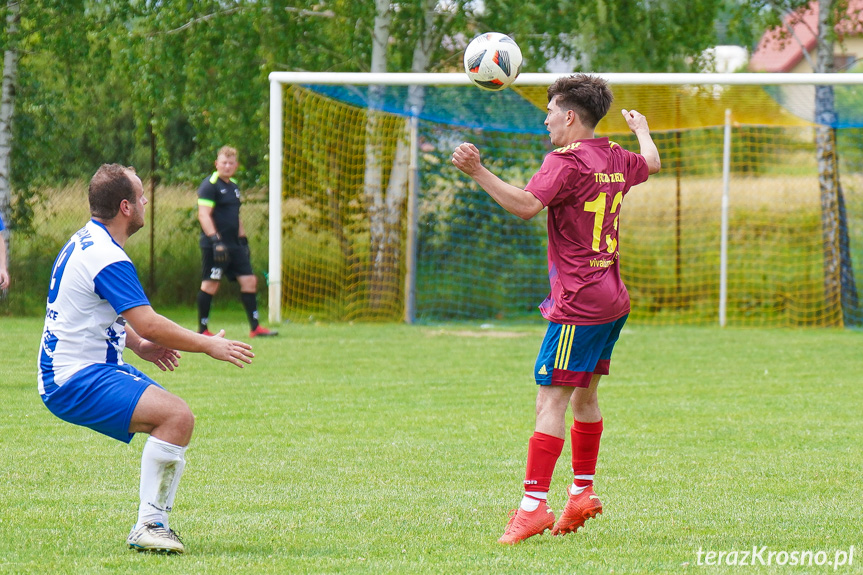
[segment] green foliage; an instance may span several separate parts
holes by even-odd
[[[701,52],[714,44],[714,24],[718,3],[713,0],[643,2],[639,0],[610,1],[606,0],[598,0],[582,4],[580,16],[589,18],[586,33],[594,55],[591,60],[594,69],[603,71],[630,72],[679,72],[697,69]]]
[[[714,0],[693,0],[686,2],[667,0],[648,2],[641,0],[596,0],[580,1],[570,0],[552,3],[530,3],[513,13],[508,0],[487,0],[485,14],[479,18],[487,28],[513,32],[517,40],[526,50],[530,71],[539,71],[549,55],[576,60],[576,66],[588,66],[592,72],[672,72],[689,71],[698,65],[698,58],[703,50],[715,44],[715,24],[719,3]]]
[[[246,185],[264,184],[266,176],[268,73],[274,70],[359,71],[369,70],[374,3],[339,0],[322,4],[313,1],[149,2],[32,0],[21,5],[19,78],[15,109],[12,180],[15,191],[26,204],[36,188],[88,178],[100,163],[114,161],[135,165],[143,176],[153,175],[165,183],[195,181],[212,163],[215,150],[227,142],[239,148]],[[539,71],[549,57],[588,55],[599,70],[636,71],[681,69],[679,62],[704,48],[713,11],[699,3],[693,7],[673,2],[632,4],[645,33],[632,35],[632,14],[613,4],[592,2],[576,7],[570,3],[532,2],[513,12],[505,2],[489,0],[481,13],[476,3],[460,0],[436,7],[432,21],[430,71],[460,69],[460,40],[486,28],[512,32],[524,46],[531,69]],[[416,43],[425,35],[427,0],[393,3],[388,59],[390,72],[410,71]],[[656,40],[661,34],[673,39],[672,46]],[[572,42],[572,30],[578,31],[577,47]]]
[[[433,32],[428,37],[429,46],[425,48],[431,52],[429,72],[462,70],[462,60],[461,47],[452,39],[464,34],[469,25],[469,20],[473,3],[467,0],[455,0],[447,3],[443,10],[435,9],[432,21]],[[393,72],[410,72],[415,47],[427,34],[425,18],[425,12],[436,3],[428,0],[413,0],[408,2],[398,3],[398,9],[392,7],[393,19],[390,36],[401,40],[392,43],[392,49],[388,59],[388,69]]]
[[[171,519],[188,547],[185,556],[166,557],[134,553],[123,544],[136,514],[142,435],[128,446],[56,419],[36,394],[35,361],[42,321],[33,319],[3,319],[3,399],[0,410],[0,479],[7,488],[0,511],[0,540],[16,542],[3,550],[4,574],[219,573],[242,575],[301,573],[413,574],[446,573],[670,573],[696,571],[697,550],[732,551],[764,545],[777,551],[845,549],[859,543],[859,472],[863,459],[856,445],[861,434],[860,333],[848,330],[655,328],[629,321],[615,349],[611,375],[602,379],[599,393],[605,422],[596,483],[606,511],[574,535],[537,537],[505,550],[495,542],[522,494],[527,440],[533,431],[535,388],[530,373],[545,326],[405,325],[287,325],[277,338],[254,340],[255,363],[240,370],[198,354],[184,354],[178,371],[165,374],[127,354],[127,359],[187,401],[196,416],[196,427]],[[570,473],[569,439],[551,482],[550,505],[559,513]],[[241,310],[235,310],[224,325],[232,336],[248,330]],[[192,311],[168,310],[167,315],[185,326],[195,321]],[[784,573],[787,568],[775,567],[752,572]],[[813,362],[816,357],[837,357],[842,361]],[[821,572],[804,566],[791,572]]]
[[[555,57],[570,59],[584,60],[585,47],[581,41],[582,24],[577,22],[579,11],[578,3],[571,0],[556,2],[526,2],[514,11],[510,0],[486,0],[484,4],[485,8],[483,12],[475,15],[477,33],[493,30],[509,34],[518,42],[525,58],[523,71],[541,72],[547,59]]]

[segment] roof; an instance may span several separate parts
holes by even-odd
[[[816,47],[818,24],[818,2],[813,0],[807,7],[783,18],[784,25],[772,29],[765,32],[750,60],[749,66],[752,71],[777,72],[789,72],[804,58],[803,46],[808,54]],[[835,29],[838,37],[863,35],[863,0],[848,0],[848,6],[845,17],[836,24]],[[793,35],[788,32],[789,27],[793,31]]]

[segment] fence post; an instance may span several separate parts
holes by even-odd
[[[727,275],[728,255],[729,197],[731,150],[731,109],[725,109],[725,116],[723,158],[723,184],[721,204],[721,238],[720,261],[720,283],[719,306],[719,325],[725,328],[727,311]]]
[[[409,324],[415,323],[415,315],[416,260],[417,244],[417,207],[418,183],[418,110],[416,106],[411,108],[410,124],[410,152],[407,207],[406,260],[404,321]]]

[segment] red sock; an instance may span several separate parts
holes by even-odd
[[[574,420],[571,430],[572,454],[572,468],[575,476],[591,476],[595,475],[601,436],[603,429],[603,423],[601,419],[597,422],[585,423]],[[593,484],[593,479],[580,479],[576,478],[574,482],[577,487],[585,487]]]
[[[549,492],[551,480],[556,463],[560,456],[564,445],[564,439],[537,432],[535,432],[529,441],[525,480],[524,483],[525,491]]]

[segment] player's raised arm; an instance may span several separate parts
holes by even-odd
[[[246,364],[250,364],[254,355],[251,350],[251,345],[243,342],[225,339],[223,330],[215,337],[198,334],[179,325],[155,312],[148,304],[128,309],[121,314],[137,334],[142,338],[165,348],[184,351],[205,353],[215,359],[229,362],[241,368]]]
[[[651,137],[646,117],[635,110],[630,110],[622,109],[621,111],[631,131],[636,135],[639,142],[641,155],[646,159],[650,175],[660,172],[661,167],[661,162],[658,150],[654,142]]]
[[[512,214],[526,220],[532,218],[544,208],[543,204],[531,193],[505,182],[482,165],[479,150],[472,143],[463,143],[454,150],[452,157],[452,163],[460,170],[469,176],[478,184],[502,207]]]

